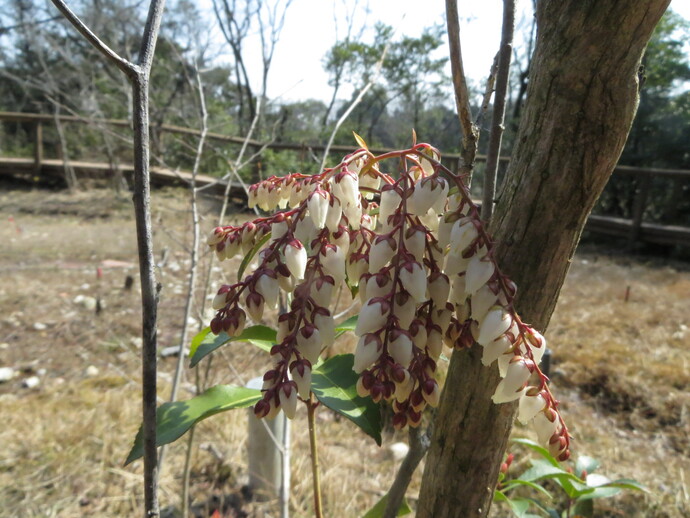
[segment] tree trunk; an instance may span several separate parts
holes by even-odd
[[[644,48],[670,0],[541,0],[537,5],[538,34],[527,95],[513,156],[492,224],[497,244],[495,256],[504,271],[519,287],[516,306],[524,321],[543,331],[548,324],[585,221],[610,176],[626,141],[638,102],[638,70]],[[488,514],[500,466],[516,411],[516,404],[494,405],[490,398],[499,380],[496,366],[482,367],[480,346],[452,355],[424,473],[417,513],[418,518],[483,517]]]

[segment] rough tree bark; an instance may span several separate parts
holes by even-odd
[[[588,214],[605,186],[625,143],[638,103],[638,69],[645,46],[670,0],[543,0],[537,3],[538,37],[530,74],[527,98],[505,185],[496,208],[492,228],[497,243],[496,257],[503,270],[519,287],[515,306],[525,321],[544,331],[547,326]],[[494,405],[490,398],[500,378],[494,363],[489,369],[480,365],[481,350],[476,344],[471,350],[453,354],[422,482],[417,517],[483,517],[488,514],[498,471],[514,418],[516,404]]]

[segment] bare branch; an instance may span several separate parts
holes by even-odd
[[[388,493],[388,500],[383,514],[383,518],[394,518],[398,515],[398,511],[403,501],[405,494],[415,470],[425,455],[430,445],[430,429],[426,434],[422,434],[419,428],[411,428],[409,430],[409,449],[399,468],[394,481]]]
[[[504,126],[506,96],[512,49],[515,12],[515,0],[504,0],[503,23],[495,92],[491,131],[487,154],[487,158],[483,189],[482,212],[482,217],[486,222],[490,222],[493,211],[498,164]]]
[[[461,50],[459,21],[457,4],[457,0],[446,0],[446,13],[452,76],[457,109],[463,136],[463,146],[462,155],[463,163],[461,167],[461,172],[469,177],[467,181],[469,185],[476,156],[479,133],[472,120],[467,84],[465,76]]]
[[[66,4],[63,0],[51,0],[54,5],[63,15],[86,39],[112,63],[116,65],[119,69],[129,77],[132,77],[139,72],[136,65],[123,58],[96,36]]]
[[[323,171],[325,167],[331,145],[332,145],[337,132],[340,127],[356,107],[362,100],[368,91],[373,87],[377,80],[383,65],[386,56],[390,46],[390,40],[384,48],[380,58],[375,66],[374,72],[372,73],[368,82],[361,90],[356,98],[338,120],[335,125],[329,137],[329,139],[324,150],[321,163],[318,171]]]

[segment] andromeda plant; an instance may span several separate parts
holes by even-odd
[[[353,370],[358,374],[357,391],[360,396],[392,402],[394,427],[419,426],[424,408],[438,405],[440,392],[435,371],[444,346],[461,350],[477,342],[483,346],[483,362],[487,367],[496,362],[502,378],[492,398],[496,404],[519,400],[519,421],[532,422],[540,441],[559,462],[569,458],[569,433],[538,364],[547,345],[542,334],[521,320],[513,305],[517,286],[502,273],[493,256],[493,244],[482,223],[463,179],[440,164],[440,152],[427,144],[415,144],[412,148],[374,156],[359,137],[362,148],[345,158],[336,166],[315,175],[294,174],[269,178],[249,188],[249,204],[272,214],[237,226],[216,227],[210,234],[207,242],[221,260],[258,253],[257,267],[237,283],[220,287],[213,303],[216,314],[211,323],[211,332],[238,336],[243,332],[247,316],[258,324],[266,307],[276,310],[281,289],[289,296],[289,308],[278,316],[276,344],[270,349],[271,366],[264,375],[262,395],[253,410],[258,417],[273,417],[282,409],[289,418],[294,417],[298,400],[309,400],[312,371],[321,354],[335,340],[336,293],[345,285],[362,300],[355,332],[359,338],[354,354]]]

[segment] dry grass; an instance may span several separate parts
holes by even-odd
[[[0,386],[0,412],[4,424],[0,431],[0,517],[31,516],[135,516],[141,513],[141,462],[121,467],[139,423],[139,301],[136,282],[132,291],[122,289],[127,274],[136,277],[134,232],[129,201],[105,190],[69,196],[61,193],[7,191],[0,195],[0,222],[13,217],[21,232],[11,222],[0,226],[0,366],[12,366],[22,371],[17,378]],[[588,454],[603,460],[602,473],[635,478],[650,487],[650,495],[626,495],[611,501],[599,516],[679,517],[689,516],[688,485],[688,367],[690,280],[686,265],[672,266],[585,253],[576,257],[547,335],[554,349],[554,384],[575,437],[576,454]],[[387,490],[396,467],[389,453],[358,433],[353,426],[324,410],[318,415],[326,516],[359,516]],[[246,479],[246,416],[241,410],[214,417],[198,426],[193,461],[193,499],[199,503],[212,495],[238,494]],[[184,194],[172,191],[155,194],[156,246],[159,254],[167,247],[167,260],[161,269],[160,346],[177,344],[186,283],[187,254],[182,245],[190,230]],[[305,414],[293,421],[292,516],[309,516],[312,507]],[[266,362],[256,349],[235,345],[215,356],[208,383],[241,383],[261,372]],[[161,478],[161,505],[178,505],[185,443],[172,445]],[[160,363],[161,397],[167,397],[175,360],[167,359]],[[75,301],[77,295],[102,297],[106,307],[98,316]],[[276,516],[272,504],[243,503],[243,510],[251,516]],[[234,275],[235,265],[213,272],[213,285]],[[42,383],[35,389],[21,388],[22,380],[38,373]],[[181,397],[188,397],[193,375],[188,373]],[[103,279],[96,281],[96,267],[103,266]],[[630,301],[623,302],[626,286],[630,286]],[[404,437],[386,436],[385,445]],[[414,480],[410,495],[419,488],[419,479]],[[98,367],[98,374],[86,373],[89,366]],[[528,435],[528,431],[517,428],[516,435]],[[216,210],[209,201],[207,215]],[[507,516],[497,509],[494,516]]]

